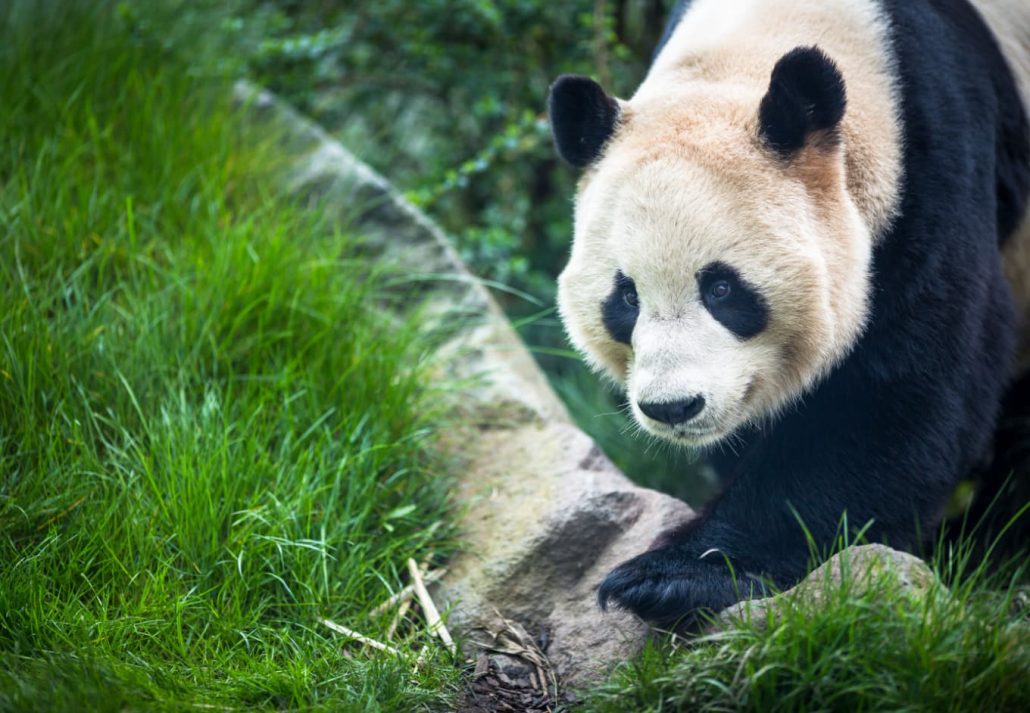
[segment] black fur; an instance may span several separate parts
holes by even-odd
[[[602,320],[607,330],[614,340],[627,345],[631,344],[632,335],[639,313],[639,305],[634,306],[629,300],[630,296],[636,299],[636,290],[634,281],[617,270],[612,291],[601,305]]]
[[[803,147],[816,132],[823,132],[824,139],[836,140],[836,129],[844,115],[846,104],[846,95],[844,81],[837,67],[822,51],[815,47],[798,47],[783,56],[773,68],[768,91],[761,101],[759,112],[759,130],[762,137],[776,152],[786,156]]]
[[[1006,394],[995,438],[993,461],[978,476],[978,486],[968,510],[948,524],[948,539],[955,541],[961,538],[972,539],[975,546],[974,555],[982,557],[990,550],[995,558],[1018,554],[1030,541],[1030,512],[1025,511],[1030,502],[1030,372],[1023,375]]]
[[[699,610],[723,608],[743,599],[765,596],[771,591],[762,580],[746,572],[733,570],[733,563],[716,550],[709,551],[703,558],[684,548],[671,547],[650,550],[620,565],[606,577],[598,592],[598,600],[602,609],[607,609],[609,601],[616,601],[620,607],[630,608],[643,619],[662,624],[674,624],[686,614]]]
[[[758,291],[742,279],[733,267],[717,261],[707,266],[696,275],[702,302],[715,319],[741,339],[749,339],[762,332],[767,327],[769,316],[769,309],[766,301]],[[721,281],[725,281],[730,287],[729,295],[721,299],[712,294],[712,286]]]
[[[574,167],[585,167],[599,158],[604,146],[615,131],[619,115],[619,107],[616,100],[608,96],[600,85],[586,77],[575,75],[562,75],[551,85],[548,102],[548,109],[554,141],[559,157]]]
[[[986,76],[992,83],[994,108],[996,119],[994,140],[997,204],[997,226],[999,243],[1003,243],[1014,234],[1027,210],[1030,194],[1027,188],[1030,183],[1030,126],[1017,86],[1013,81],[1011,70],[1000,53],[990,32],[968,0],[936,0],[933,4],[950,17],[954,29],[968,33],[970,42],[985,49],[979,58]]]
[[[966,0],[882,0],[892,26],[892,45],[901,82],[904,166],[900,216],[875,247],[871,320],[853,353],[798,405],[766,429],[738,433],[743,446],[717,453],[713,459],[728,486],[695,522],[662,536],[652,550],[614,569],[599,589],[601,606],[612,602],[652,620],[670,622],[696,609],[717,609],[760,591],[761,579],[786,588],[803,576],[811,558],[802,522],[821,552],[832,546],[844,517],[852,531],[869,524],[866,538],[912,549],[933,532],[955,483],[987,460],[1015,342],[1014,308],[1002,274],[998,245],[1024,211],[1030,186],[1030,154],[1026,146],[1027,121],[1013,77],[988,30]],[[838,113],[832,111],[819,121],[823,126]]]

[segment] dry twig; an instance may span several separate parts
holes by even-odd
[[[436,606],[429,594],[418,567],[412,558],[408,558],[407,565],[411,576],[415,594],[418,599],[431,632],[435,633],[445,645],[452,656],[457,654],[457,648],[450,634],[442,620]]]
[[[337,633],[344,635],[372,648],[388,653],[395,656],[401,656],[401,652],[393,647],[361,634],[344,626],[323,618],[319,621],[327,627]]]
[[[395,606],[411,599],[414,593],[414,584],[409,584],[401,589],[378,605],[370,611],[371,617],[380,616]],[[427,585],[437,581],[446,575],[447,569],[436,569],[423,574],[424,581]],[[421,569],[425,571],[427,562],[423,562]]]

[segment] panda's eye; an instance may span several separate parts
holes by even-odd
[[[708,289],[709,296],[712,301],[721,301],[729,297],[732,292],[732,288],[730,282],[726,280],[717,280],[710,285]]]
[[[631,346],[633,332],[640,312],[638,296],[634,281],[620,270],[615,274],[613,287],[600,306],[602,321],[610,336],[617,342]]]
[[[697,272],[695,276],[698,286],[698,294],[704,306],[714,319],[719,322],[740,339],[748,339],[755,336],[765,329],[769,321],[769,306],[762,294],[755,285],[744,280],[736,270],[728,264],[716,261],[709,264]]]

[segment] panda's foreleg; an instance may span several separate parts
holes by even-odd
[[[762,595],[770,588],[789,588],[839,542],[862,530],[864,538],[910,549],[933,530],[961,467],[958,431],[966,425],[954,417],[968,401],[963,382],[937,383],[908,378],[877,383],[843,377],[826,386],[794,419],[788,419],[743,457],[728,488],[693,523],[659,538],[654,548],[620,565],[608,575],[599,589],[599,602],[630,610],[650,621],[670,623],[700,609],[718,610],[742,599]]]

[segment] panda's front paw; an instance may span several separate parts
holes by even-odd
[[[631,611],[646,621],[662,624],[671,624],[705,610],[717,612],[739,601],[765,595],[765,588],[760,581],[738,570],[734,570],[721,554],[714,551],[699,557],[674,546],[667,546],[646,552],[620,565],[608,574],[598,592],[599,605],[605,610],[610,604]]]

